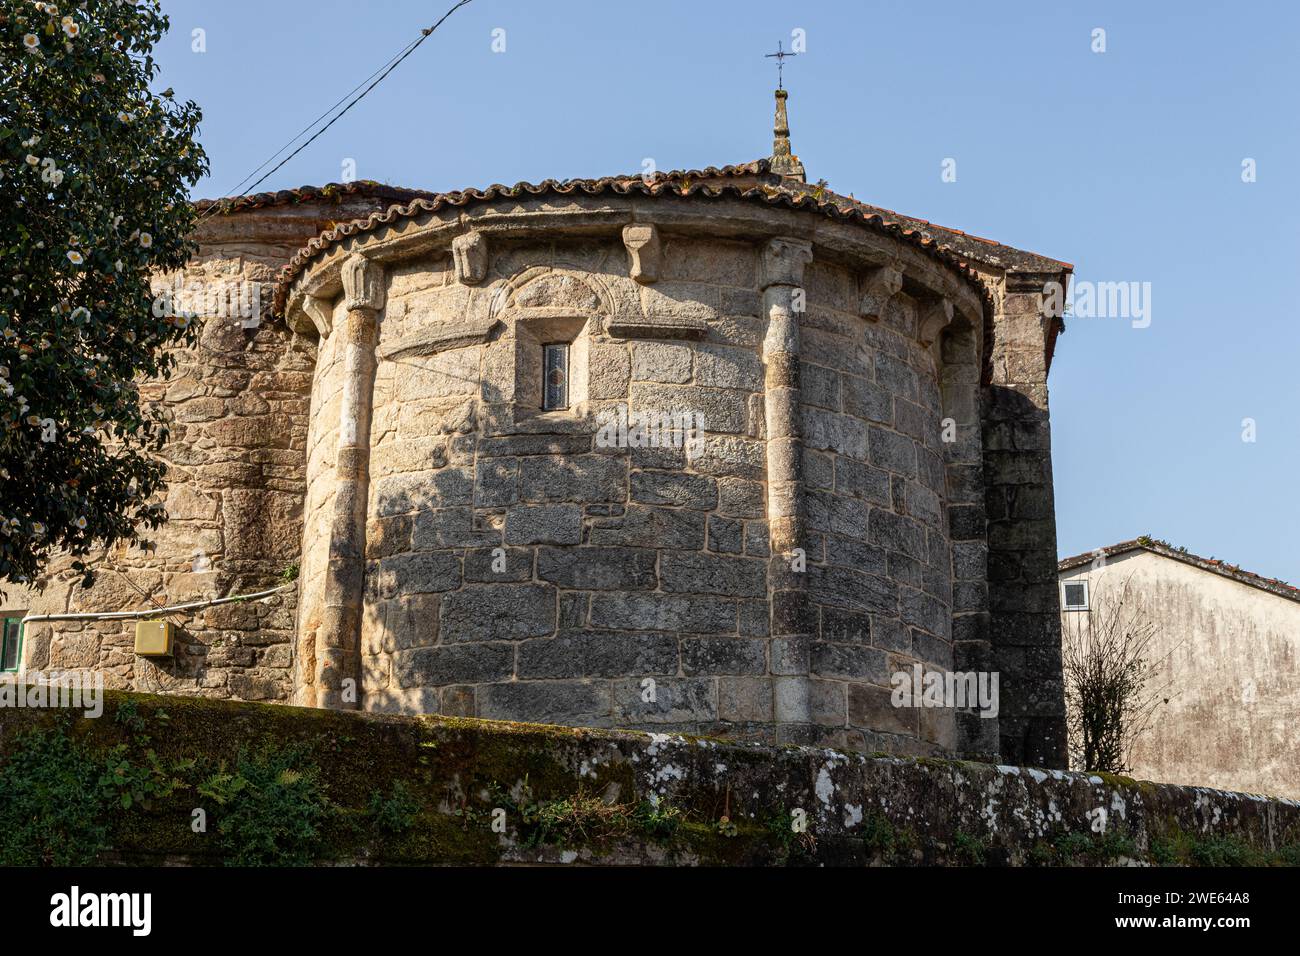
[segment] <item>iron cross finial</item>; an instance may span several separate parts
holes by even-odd
[[[766,54],[764,58],[776,58],[778,61],[778,89],[783,89],[783,58],[797,56],[797,53],[782,50],[782,41],[778,41],[778,51],[772,54]]]

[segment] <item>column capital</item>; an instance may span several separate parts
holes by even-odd
[[[377,312],[384,307],[386,294],[383,267],[376,263],[360,255],[352,255],[343,262],[340,275],[344,293],[344,306],[347,311],[366,310]]]
[[[764,249],[762,259],[762,287],[766,289],[775,285],[794,286],[802,286],[805,268],[813,259],[812,244],[808,241],[790,237],[774,237],[768,241]]]

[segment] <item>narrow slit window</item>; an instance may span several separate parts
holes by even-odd
[[[0,672],[11,672],[19,670],[21,661],[22,618],[4,618],[3,623],[3,633],[0,639]]]
[[[555,343],[543,345],[543,372],[544,376],[543,401],[543,410],[565,409],[569,407],[569,343]]]
[[[1065,610],[1089,610],[1087,581],[1081,582],[1070,582],[1063,585],[1062,605]]]

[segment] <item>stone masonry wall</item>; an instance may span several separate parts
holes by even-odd
[[[142,546],[92,556],[99,572],[92,588],[82,589],[63,561],[55,561],[38,590],[6,587],[5,614],[103,612],[142,609],[266,589],[280,584],[282,571],[299,562],[308,418],[316,344],[268,316],[274,275],[303,243],[338,218],[349,219],[382,206],[383,202],[352,195],[337,202],[325,200],[251,209],[205,217],[196,235],[200,250],[181,276],[159,277],[155,290],[183,288],[173,305],[200,308],[201,333],[196,347],[178,351],[178,364],[168,381],[141,383],[142,395],[164,409],[172,434],[161,456],[169,467],[166,506],[171,519]],[[283,701],[292,698],[296,591],[292,589],[264,601],[224,605],[170,618],[178,628],[174,658],[145,658],[134,655],[134,621],[32,623],[26,627],[23,655],[27,671],[100,671],[109,687],[217,697]],[[229,309],[231,289],[238,305],[254,304],[254,283],[260,283],[260,316]]]
[[[934,355],[918,343],[917,302],[907,297],[894,298],[878,324],[860,317],[858,285],[851,271],[814,264],[807,279],[809,308],[803,323],[804,460],[810,555],[810,602],[813,613],[810,669],[815,718],[826,727],[850,727],[829,740],[861,750],[913,753],[952,752],[956,744],[952,710],[893,707],[889,677],[918,663],[937,670],[952,670],[952,555],[944,509],[945,471],[941,448],[941,401]]]
[[[811,723],[801,739],[858,749],[916,753],[952,752],[958,744],[952,711],[892,708],[889,675],[917,663],[942,671],[952,669],[952,549],[948,537],[937,351],[918,344],[918,303],[900,295],[876,324],[859,315],[858,275],[841,264],[813,263],[805,279],[801,414],[805,445],[807,621],[794,626],[768,598],[792,573],[787,556],[771,554],[767,506],[759,245],[736,241],[666,236],[658,282],[639,286],[627,276],[626,252],[619,241],[493,242],[486,278],[472,288],[457,282],[451,254],[433,254],[388,266],[373,400],[361,683],[365,709],[708,732],[771,741],[781,674],[807,674]],[[699,411],[706,423],[702,449],[600,447],[596,416],[622,407],[637,411]],[[563,316],[579,316],[572,386],[584,400],[571,412],[538,413],[525,356]],[[650,337],[620,330],[628,313],[699,322],[700,336]],[[309,465],[308,521],[325,500],[328,465]],[[471,327],[489,313],[500,327],[470,343],[446,338],[445,329]],[[311,607],[318,566],[310,533],[304,551],[304,609]],[[332,391],[324,344],[315,387]],[[313,459],[329,438],[313,433]],[[967,378],[967,407],[973,407],[976,382]]]
[[[1066,767],[1066,737],[1048,393],[1048,339],[1055,318],[1044,312],[1043,282],[1059,276],[1010,273],[999,284],[992,347],[983,404],[991,653],[1009,706],[1000,716],[1001,754],[1004,762]]]
[[[171,381],[141,386],[172,418],[170,521],[145,548],[104,554],[95,588],[82,592],[57,562],[39,592],[10,588],[5,613],[108,611],[213,597],[274,586],[287,566],[300,564],[299,586],[265,603],[224,606],[181,619],[176,658],[157,662],[131,653],[132,622],[31,625],[23,649],[27,669],[101,669],[112,686],[309,704],[728,733],[741,737],[918,754],[951,753],[1061,766],[1063,733],[1046,383],[1052,325],[1041,313],[1041,277],[981,268],[998,301],[993,320],[981,329],[952,311],[953,281],[874,234],[866,261],[854,260],[857,226],[825,226],[832,253],[804,238],[770,239],[773,228],[813,237],[803,213],[718,207],[718,218],[703,220],[686,205],[668,212],[690,226],[600,226],[628,208],[569,199],[510,208],[552,224],[485,239],[472,232],[344,267],[316,284],[335,291],[289,323],[209,319]],[[394,199],[360,192],[249,206],[205,220],[187,283],[267,282],[309,237]],[[890,705],[889,676],[918,662],[927,670],[1001,671],[1003,717]],[[624,412],[699,413],[706,424],[700,449],[601,447],[597,415]],[[540,413],[540,344],[572,341],[572,410]],[[770,337],[798,292],[802,306],[781,342]],[[796,541],[806,565],[796,573],[788,542]],[[361,685],[340,697],[349,675]]]

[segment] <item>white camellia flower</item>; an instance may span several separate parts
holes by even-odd
[[[39,38],[34,34],[24,34],[23,40],[24,46],[29,50],[36,50],[39,46]]]
[[[141,247],[149,248],[152,243],[152,237],[150,233],[146,232],[141,232],[139,239]]]
[[[84,257],[78,250],[69,250],[67,253],[67,257],[69,261],[76,265],[84,264]]]
[[[80,530],[84,530],[87,526],[88,522],[84,516],[77,518],[72,524]]]
[[[63,31],[70,38],[75,38],[79,33],[79,25],[69,17],[64,17],[62,24]]]
[[[37,166],[40,162],[40,158],[32,154],[28,154],[25,158],[26,163],[31,166]]]

